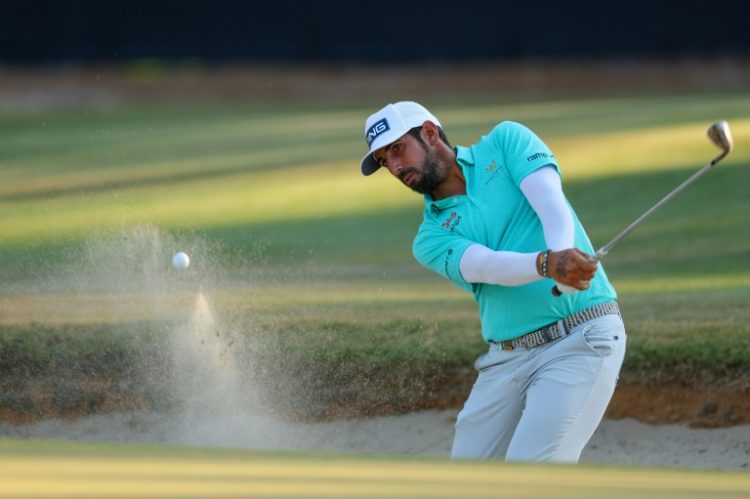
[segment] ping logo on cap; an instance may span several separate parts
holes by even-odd
[[[365,135],[368,146],[370,146],[375,139],[381,134],[389,130],[390,128],[387,119],[383,118],[377,122],[372,125],[367,131]]]

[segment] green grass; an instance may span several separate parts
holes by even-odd
[[[17,348],[19,363],[38,348],[34,362],[44,365],[46,343],[18,339],[33,335],[49,339],[63,334],[69,347],[55,354],[69,359],[98,348],[137,352],[146,345],[123,346],[144,321],[176,320],[180,315],[155,306],[135,306],[169,293],[205,289],[219,315],[246,333],[261,338],[302,362],[325,361],[331,365],[420,366],[425,370],[469,366],[482,347],[472,298],[420,268],[411,258],[411,239],[421,217],[422,201],[383,173],[363,179],[357,169],[364,148],[360,125],[373,106],[350,104],[329,108],[314,101],[292,105],[169,104],[0,114],[0,176],[0,320],[5,348]],[[750,185],[750,93],[512,102],[508,100],[425,101],[441,119],[452,142],[468,144],[501,120],[510,119],[530,125],[551,145],[563,169],[565,189],[596,246],[603,244],[718,152],[705,137],[705,128],[716,119],[729,120],[737,148],[723,163],[646,222],[608,256],[605,266],[620,295],[631,340],[624,376],[642,379],[661,368],[666,379],[704,370],[746,379],[750,356],[750,208],[746,186]],[[194,254],[192,271],[176,276],[169,272],[169,255],[179,248]],[[13,355],[4,350],[3,368],[12,369]],[[153,228],[153,238],[138,236],[143,226]],[[78,330],[83,340],[70,342]]]
[[[56,497],[141,497],[145,496],[193,497],[485,497],[588,498],[592,497],[629,498],[635,496],[663,498],[745,498],[750,491],[750,480],[746,473],[672,469],[649,469],[632,467],[578,466],[484,462],[467,462],[408,457],[285,453],[116,444],[91,444],[33,441],[0,441],[0,475],[3,479],[2,491],[13,496]]]

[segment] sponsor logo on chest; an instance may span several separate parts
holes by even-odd
[[[442,223],[442,227],[449,231],[453,232],[460,223],[463,217],[455,211],[453,211],[446,220]]]
[[[488,175],[485,181],[485,185],[487,185],[494,181],[501,172],[503,168],[502,166],[498,166],[494,160],[486,167],[485,166],[485,171]]]

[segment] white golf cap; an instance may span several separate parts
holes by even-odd
[[[440,127],[441,125],[437,118],[421,105],[411,101],[403,101],[389,104],[367,118],[364,129],[365,139],[370,150],[361,161],[361,171],[363,175],[367,176],[372,174],[380,168],[372,156],[373,152],[396,141],[413,128],[422,126],[425,121],[430,121]]]

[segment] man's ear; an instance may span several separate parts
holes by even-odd
[[[421,131],[421,135],[424,142],[433,146],[435,146],[440,140],[438,127],[433,122],[429,121],[424,121]]]

